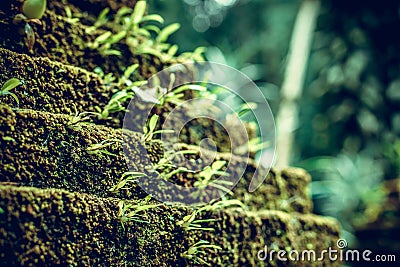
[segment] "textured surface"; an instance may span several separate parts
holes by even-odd
[[[0,8],[0,85],[12,78],[17,78],[23,83],[12,91],[19,99],[19,104],[9,95],[0,95],[0,266],[185,266],[189,265],[232,266],[302,266],[339,265],[326,259],[324,263],[305,261],[284,263],[274,258],[267,262],[257,260],[258,251],[265,249],[299,250],[314,249],[318,253],[329,246],[334,247],[339,235],[338,222],[311,214],[312,206],[308,191],[310,176],[300,169],[271,170],[259,190],[250,194],[247,190],[257,164],[251,158],[242,177],[229,198],[245,204],[239,208],[238,203],[219,208],[209,205],[207,210],[199,211],[198,207],[169,206],[151,199],[136,183],[130,183],[128,187],[117,192],[110,191],[120,180],[122,174],[128,170],[120,140],[122,136],[121,126],[124,112],[115,113],[111,120],[92,119],[84,122],[73,122],[79,112],[102,110],[119,87],[111,84],[102,76],[92,71],[99,66],[106,73],[112,72],[117,78],[131,64],[138,63],[139,67],[133,81],[144,79],[173,63],[175,58],[165,63],[153,55],[134,55],[124,42],[116,44],[123,57],[101,55],[86,45],[108,29],[99,29],[89,34],[88,29],[96,20],[96,16],[108,6],[112,17],[122,7],[134,8],[136,1],[87,0],[49,1],[41,25],[31,24],[37,41],[30,52],[23,36],[19,34],[21,26],[12,23],[14,16],[20,12],[22,0],[4,0]],[[135,122],[135,131],[127,132],[130,138],[129,154],[134,163],[133,170],[147,174],[143,179],[151,180],[152,175],[147,169],[164,156],[163,145],[160,140],[142,141],[143,114],[130,113]],[[181,133],[181,148],[197,145],[204,136],[213,135],[218,141],[216,160],[232,160],[233,167],[242,165],[247,159],[229,155],[230,144],[223,128],[202,119],[190,122],[194,128],[204,128],[204,132],[200,133],[185,129]],[[185,185],[193,185],[195,176],[190,173],[180,173],[172,176],[173,181]],[[150,110],[152,114],[159,114],[163,121],[175,106],[167,104]],[[107,140],[115,140],[103,151],[92,151],[93,146]],[[196,254],[193,250],[197,242],[208,242],[209,247]],[[77,21],[67,15],[67,5],[73,16],[87,12]],[[136,97],[134,104],[139,108],[146,108]],[[247,125],[250,137],[254,137],[255,130]],[[196,152],[189,157],[198,158],[201,152]],[[177,72],[177,81],[184,78]],[[189,77],[193,72],[183,69]],[[226,199],[216,204],[230,203]],[[205,162],[199,162],[201,168]]]

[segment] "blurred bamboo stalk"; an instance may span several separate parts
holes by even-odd
[[[301,5],[295,22],[287,58],[287,64],[281,90],[281,98],[280,107],[277,116],[277,157],[276,167],[282,167],[289,166],[291,158],[294,135],[294,131],[298,126],[298,105],[297,101],[302,95],[305,74],[307,69],[311,46],[317,18],[319,13],[320,5],[320,0],[304,0]]]

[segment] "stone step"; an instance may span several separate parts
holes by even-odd
[[[73,22],[68,18],[63,16],[58,13],[62,7],[50,4],[41,20],[42,25],[38,25],[34,23],[30,23],[35,35],[35,44],[32,51],[30,51],[24,40],[25,35],[19,33],[24,31],[24,24],[16,25],[13,22],[14,16],[21,12],[23,0],[4,0],[0,8],[0,32],[2,32],[3,39],[0,43],[0,47],[6,48],[18,53],[34,55],[36,57],[46,57],[52,60],[86,69],[91,71],[100,65],[105,73],[110,73],[119,74],[128,66],[139,63],[138,76],[143,79],[147,79],[153,74],[161,70],[164,66],[157,57],[148,55],[133,55],[122,40],[117,46],[122,52],[123,56],[119,57],[115,56],[102,56],[97,51],[88,47],[89,43],[93,42],[100,35],[106,31],[98,29],[94,34],[87,34],[88,25],[84,25],[78,22]],[[115,1],[101,1],[91,0],[77,4],[83,8],[87,8],[89,3],[95,4],[103,3],[92,10],[97,10],[109,3]],[[122,7],[127,1],[120,1],[112,6],[115,8]],[[68,5],[74,6],[71,3],[78,3],[80,1],[73,1]],[[135,0],[128,5],[133,7]]]
[[[72,116],[29,110],[13,110],[8,106],[2,105],[0,109],[1,126],[0,137],[0,147],[2,168],[0,170],[2,182],[15,182],[21,185],[28,185],[40,188],[56,188],[96,195],[100,197],[108,197],[115,196],[128,199],[142,199],[146,194],[135,184],[128,190],[120,190],[116,195],[108,190],[113,186],[117,184],[122,174],[128,170],[121,143],[117,142],[106,148],[108,154],[99,151],[95,154],[89,154],[88,148],[105,140],[114,140],[123,138],[121,130],[93,124],[79,123],[71,125]],[[290,211],[311,212],[311,201],[308,195],[309,176],[302,170],[287,170],[282,172],[272,171],[268,174],[262,186],[255,192],[250,194],[247,190],[256,164],[250,159],[244,176],[233,190],[235,196],[254,209],[264,208]],[[164,154],[159,143],[155,142],[144,145],[141,140],[142,134],[130,132],[130,154],[135,160],[134,170],[139,172],[148,173],[146,166],[151,166],[152,162],[156,163]],[[237,157],[231,157],[233,170],[245,161]],[[229,160],[230,155],[219,153],[215,160]],[[178,176],[181,178],[190,182],[190,176]],[[144,156],[147,151],[149,157]],[[291,180],[290,183],[284,179]]]
[[[16,107],[24,109],[30,109],[55,113],[69,114],[73,114],[77,111],[80,112],[87,111],[96,112],[96,106],[102,109],[108,102],[112,95],[111,88],[105,85],[103,80],[97,75],[84,69],[61,63],[50,59],[46,57],[32,57],[28,55],[16,53],[4,48],[0,48],[0,84],[4,84],[10,78],[18,78],[22,83],[12,91],[19,98],[19,106],[12,97],[1,96],[0,102]]]
[[[128,203],[142,207],[155,204],[144,211],[135,210],[138,206],[132,208],[136,213],[129,218],[135,219],[121,223],[120,209],[121,200],[114,198],[100,198],[96,196],[54,189],[41,189],[30,187],[0,186],[0,265],[5,266],[162,266],[185,266],[189,265],[232,266],[320,266],[340,266],[339,262],[331,262],[327,256],[323,261],[292,261],[280,262],[275,256],[269,261],[261,261],[256,257],[260,250],[296,250],[301,254],[305,250],[315,250],[317,257],[323,249],[334,248],[339,235],[338,223],[334,220],[309,214],[288,213],[268,210],[252,212],[237,208],[199,212],[195,218],[209,221],[201,223],[202,230],[191,230],[179,223],[187,214],[192,214],[193,210],[187,208],[168,206],[149,200]],[[194,254],[192,246],[202,240],[215,247],[202,249],[205,253]]]

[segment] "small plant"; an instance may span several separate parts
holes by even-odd
[[[229,175],[225,172],[220,170],[225,166],[226,162],[227,161],[214,161],[211,166],[206,166],[202,171],[197,174],[197,176],[199,180],[194,183],[194,187],[205,187],[209,185],[215,187],[215,188],[225,192],[230,195],[233,195],[232,191],[227,188],[228,187],[233,185],[232,181],[216,180],[212,181],[212,179],[215,175],[222,176],[227,176]]]
[[[260,137],[256,137],[249,140],[248,141],[248,142],[242,145],[237,147],[233,150],[234,154],[244,154],[248,152],[251,153],[257,153],[257,152],[266,148],[269,147],[270,143],[268,141],[264,142],[262,142]]]
[[[108,18],[109,8],[105,9],[101,12],[93,26],[87,28],[86,33],[91,34],[96,33],[98,29],[107,25],[107,30],[100,35],[96,37],[94,41],[88,44],[89,48],[98,50],[103,56],[113,55],[118,56],[122,55],[116,44],[124,41],[132,53],[136,55],[149,55],[157,57],[164,63],[170,62],[175,56],[179,49],[177,45],[172,45],[167,43],[169,36],[176,32],[181,26],[177,23],[171,24],[161,29],[158,24],[164,24],[164,19],[160,16],[156,14],[152,14],[144,15],[147,8],[147,2],[141,0],[136,3],[134,10],[127,7],[120,8],[112,21]],[[178,57],[178,61],[188,61],[186,60],[204,61],[202,54],[205,48],[198,48],[192,53],[185,53]]]
[[[170,77],[170,83],[168,89],[166,89],[162,90],[160,87],[158,98],[160,107],[165,105],[165,103],[171,103],[175,105],[179,105],[184,102],[183,98],[184,96],[184,92],[189,90],[202,92],[207,90],[208,89],[204,86],[193,84],[188,84],[182,85],[176,88],[177,89],[172,89],[175,82],[175,74],[171,72]]]
[[[119,208],[118,217],[120,221],[123,228],[125,229],[125,228],[124,224],[129,221],[133,221],[145,223],[150,223],[147,221],[143,220],[144,215],[145,215],[147,210],[153,209],[162,205],[163,204],[148,204],[149,200],[150,200],[151,196],[149,196],[144,199],[143,204],[142,203],[136,204],[127,204],[123,200],[119,201],[118,206]]]
[[[155,114],[150,119],[147,126],[143,127],[144,134],[143,134],[142,138],[142,142],[150,142],[153,138],[154,135],[162,133],[172,133],[175,131],[171,130],[155,130],[156,128],[159,117],[159,116]]]
[[[0,90],[0,96],[3,96],[10,95],[17,103],[19,106],[19,100],[17,96],[13,93],[10,91],[12,90],[21,84],[20,80],[16,78],[12,78],[8,80],[2,85],[2,86]]]
[[[86,122],[92,118],[92,117],[99,116],[99,113],[93,112],[78,112],[75,104],[72,104],[73,107],[75,111],[75,114],[71,116],[67,124],[69,128],[74,129],[78,129],[77,124],[79,123]]]
[[[237,206],[245,210],[245,205],[239,200],[235,199],[228,200],[213,201],[208,204],[204,206],[194,210],[192,213],[185,216],[181,220],[176,223],[186,230],[198,230],[213,231],[213,228],[206,228],[202,227],[200,223],[209,222],[215,221],[215,219],[202,219],[196,220],[196,216],[202,212],[213,212],[229,207]]]
[[[91,146],[86,149],[88,154],[92,154],[99,155],[103,154],[111,156],[117,156],[117,155],[110,152],[105,149],[117,143],[122,143],[122,140],[113,138],[109,138],[111,139],[104,140],[99,143],[91,145]]]
[[[17,14],[14,18],[13,23],[16,25],[20,25],[24,27],[24,31],[26,35],[25,41],[28,47],[29,51],[32,51],[33,47],[35,43],[35,34],[30,24],[28,24],[32,22],[42,26],[42,24],[40,20],[44,14],[46,9],[47,1],[45,0],[25,0],[22,7],[22,13]]]
[[[95,107],[98,112],[97,113],[97,118],[100,120],[106,120],[111,119],[110,114],[115,113],[121,111],[125,111],[125,108],[123,104],[127,101],[131,100],[134,96],[133,92],[129,92],[124,90],[123,91],[119,91],[113,95],[105,107],[102,109],[99,107]]]
[[[196,264],[211,266],[211,264],[205,261],[202,257],[208,254],[206,250],[221,250],[223,249],[219,246],[210,244],[210,242],[204,240],[200,240],[200,241],[191,246],[188,250],[180,255],[190,261],[192,261]]]
[[[66,19],[68,23],[73,24],[77,24],[80,20],[81,19],[77,17],[73,17],[72,11],[71,10],[69,6],[65,6],[64,8],[66,15],[67,19]]]
[[[139,172],[125,172],[121,177],[118,183],[111,188],[110,187],[110,191],[113,193],[117,193],[120,189],[128,189],[123,187],[129,183],[133,183],[136,182],[138,178],[145,177],[146,175],[145,173]]]

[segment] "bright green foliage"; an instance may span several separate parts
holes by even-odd
[[[99,16],[95,24],[87,29],[87,33],[92,34],[98,29],[106,25],[108,26],[107,30],[101,34],[92,42],[88,44],[89,48],[98,50],[101,55],[106,56],[112,55],[121,56],[121,52],[115,44],[124,41],[134,55],[151,55],[159,58],[162,62],[166,63],[172,60],[175,56],[178,50],[178,46],[166,43],[170,35],[176,32],[180,27],[180,23],[174,23],[161,29],[158,25],[164,23],[164,19],[160,16],[156,14],[145,15],[147,7],[146,1],[138,1],[133,10],[126,7],[121,8],[114,17],[112,21],[107,17],[109,9],[103,10]],[[190,59],[198,61],[203,61],[202,53],[204,52],[204,48],[200,48],[193,53],[182,54],[181,60]]]
[[[214,161],[211,166],[207,166],[200,172],[196,175],[198,179],[194,184],[195,187],[205,187],[209,185],[214,187],[231,195],[233,194],[231,190],[230,190],[225,186],[231,186],[233,182],[221,180],[215,179],[217,180],[212,181],[213,176],[228,176],[228,175],[225,171],[221,171],[221,169],[225,166],[226,162],[227,161]]]
[[[104,140],[99,143],[91,145],[91,146],[86,149],[88,154],[102,155],[101,154],[112,156],[117,156],[105,149],[117,143],[122,143],[122,140],[113,138],[109,138],[111,139]]]
[[[20,80],[16,78],[12,78],[8,80],[2,85],[2,86],[0,90],[0,96],[3,96],[10,95],[17,103],[19,106],[19,100],[17,96],[14,93],[10,92],[11,90],[15,88],[21,84]]]
[[[141,172],[125,172],[121,177],[118,183],[111,188],[110,191],[114,193],[116,193],[121,189],[129,189],[123,186],[127,185],[129,183],[133,183],[137,181],[138,178],[147,176],[145,174]]]
[[[166,133],[172,133],[175,131],[171,130],[155,130],[157,126],[157,124],[159,117],[158,115],[154,114],[150,119],[147,125],[148,126],[143,127],[144,135],[143,133],[142,140],[144,142],[150,142],[155,134]]]
[[[46,9],[47,0],[25,0],[23,5],[22,7],[22,11],[25,16],[29,19],[41,19],[42,15],[43,16]]]
[[[118,204],[119,209],[118,216],[118,217],[124,229],[124,223],[128,222],[129,221],[133,221],[145,223],[149,223],[143,219],[145,216],[147,211],[158,207],[162,205],[163,204],[148,204],[149,201],[151,197],[150,195],[143,200],[143,203],[135,204],[128,204],[124,201],[121,200]]]
[[[200,241],[191,246],[188,250],[180,255],[190,261],[195,262],[193,263],[210,266],[212,265],[205,261],[202,257],[208,254],[206,250],[221,250],[223,249],[219,246],[210,244],[209,242],[204,240],[200,240]]]

